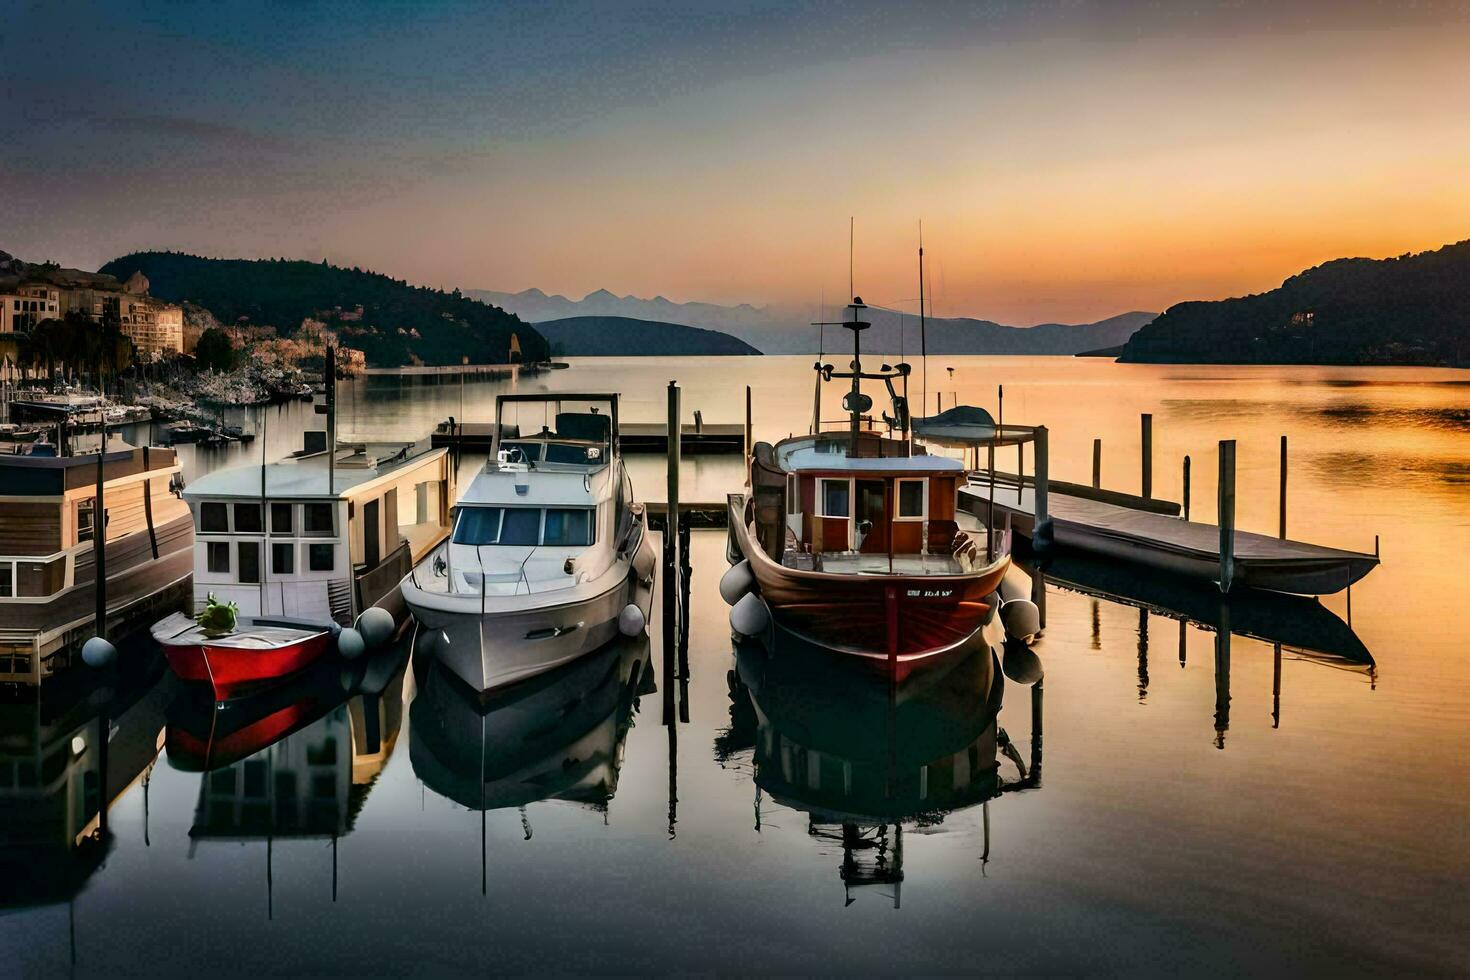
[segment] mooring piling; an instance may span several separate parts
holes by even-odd
[[[1280,468],[1279,491],[1279,538],[1285,540],[1287,535],[1287,495],[1288,473],[1288,441],[1286,435],[1281,435],[1280,440]]]
[[[1101,438],[1094,438],[1093,442],[1092,459],[1092,485],[1094,489],[1100,489],[1101,485],[1101,470],[1102,442]]]
[[[1220,440],[1219,445],[1218,505],[1219,537],[1219,587],[1222,592],[1229,592],[1233,582],[1234,562],[1235,500],[1236,495],[1235,480],[1236,463],[1235,458],[1236,445],[1235,440]]]
[[[1187,523],[1190,513],[1191,458],[1186,454],[1183,458],[1182,489],[1182,514],[1183,518]]]
[[[1142,413],[1141,418],[1141,496],[1146,499],[1151,499],[1152,495],[1153,418],[1152,413]]]

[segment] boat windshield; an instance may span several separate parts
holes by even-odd
[[[585,547],[592,544],[592,510],[585,508],[545,508],[472,506],[461,508],[452,539],[455,544],[474,546],[488,545]]]

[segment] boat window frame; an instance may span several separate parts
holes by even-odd
[[[455,518],[450,531],[450,543],[461,547],[572,548],[592,548],[598,543],[598,508],[578,505],[540,505],[524,506],[496,503],[457,505]],[[549,510],[585,512],[588,516],[588,541],[584,544],[547,544],[546,539],[547,516]],[[496,510],[499,516],[495,531],[495,541],[477,545],[457,540],[459,525],[463,522],[465,512],[471,510]],[[534,543],[508,544],[500,541],[505,525],[505,514],[510,511],[533,511],[537,513],[536,539]]]
[[[207,500],[200,503],[198,514],[198,533],[205,534],[229,534],[231,527],[231,517],[229,505],[225,501]],[[224,515],[223,527],[206,527],[206,513],[211,511],[211,508],[219,508]]]
[[[894,480],[894,494],[893,511],[890,520],[894,522],[922,522],[928,520],[929,502],[929,482],[928,477],[899,477]],[[920,498],[921,508],[918,515],[903,515],[902,510],[902,485],[906,483],[916,483],[920,485]]]
[[[230,575],[232,571],[231,549],[228,541],[206,541],[205,546],[205,568],[207,575]],[[223,567],[216,567],[215,556],[223,554]]]
[[[239,584],[252,585],[261,585],[261,541],[253,540],[242,540],[237,543],[236,562],[234,577]],[[255,553],[253,578],[247,579],[243,577],[245,573],[245,566],[244,555],[247,548],[253,548]]]
[[[840,519],[852,521],[853,499],[855,495],[854,479],[850,477],[843,478],[837,477],[819,477],[819,492],[817,496],[818,516],[822,518]],[[833,514],[828,512],[826,487],[828,483],[841,484],[846,488],[846,514]]]

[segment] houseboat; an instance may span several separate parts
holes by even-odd
[[[414,444],[338,445],[333,458],[315,446],[278,462],[222,470],[194,480],[183,493],[195,525],[193,600],[198,611],[212,594],[219,600],[235,602],[242,615],[286,618],[347,626],[367,607],[382,604],[401,622],[404,610],[396,594],[399,580],[447,537],[455,476],[447,451]]]
[[[185,679],[210,683],[220,701],[247,693],[249,689],[296,673],[336,646],[336,634],[371,606],[382,606],[399,625],[408,617],[397,583],[449,534],[449,505],[454,495],[454,469],[447,451],[413,444],[347,445],[327,451],[310,432],[311,447],[283,461],[220,471],[197,480],[183,493],[195,525],[193,605],[199,611],[211,602],[234,604],[240,616],[235,630],[211,631],[178,614],[156,624],[153,631],[175,672]]]
[[[817,364],[820,380],[851,379],[851,390],[842,401],[850,420],[844,432],[824,432],[814,417],[812,434],[755,445],[749,461],[749,494],[730,495],[730,558],[735,565],[722,583],[722,595],[736,605],[731,621],[738,633],[761,634],[769,623],[832,649],[884,664],[899,678],[932,657],[965,647],[979,632],[995,604],[993,597],[1010,559],[987,560],[984,542],[959,529],[955,521],[956,487],[966,479],[961,461],[920,452],[909,437],[907,401],[894,392],[893,380],[908,378],[908,364],[864,373],[858,337],[869,324],[860,318],[865,306],[855,298],[844,326],[854,333],[852,371],[836,372],[830,364]],[[886,435],[872,428],[867,415],[873,400],[859,389],[861,380],[883,380],[895,407]]]
[[[115,637],[143,627],[164,610],[186,599],[193,565],[194,531],[188,508],[176,494],[181,472],[174,450],[155,447],[135,448],[112,440],[103,460],[103,519],[96,517],[97,454],[57,455],[51,444],[32,444],[30,453],[0,454],[0,683],[38,684],[69,665],[81,642],[95,633],[96,593],[95,533],[99,523],[105,529],[106,621],[108,635]]]
[[[637,503],[620,453],[617,394],[499,395],[491,456],[457,505],[453,536],[402,582],[403,597],[420,623],[437,632],[436,656],[474,690],[481,691],[533,677],[596,650],[618,637],[643,634],[651,601],[656,558],[647,534],[644,508]],[[540,430],[523,436],[520,422],[527,417],[540,424]]]

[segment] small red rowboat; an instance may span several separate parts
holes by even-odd
[[[217,701],[224,701],[299,672],[335,647],[337,626],[279,618],[240,617],[235,630],[223,636],[208,636],[199,624],[180,613],[175,613],[153,625],[151,634],[162,647],[169,666],[183,680],[210,683]]]

